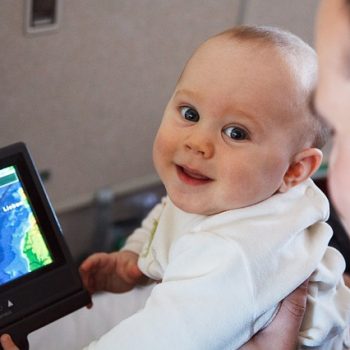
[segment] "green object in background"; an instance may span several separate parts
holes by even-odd
[[[320,178],[324,178],[327,177],[328,167],[328,162],[323,162],[319,168],[316,172],[312,177],[314,179]]]

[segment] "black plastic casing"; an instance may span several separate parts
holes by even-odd
[[[0,169],[10,166],[15,166],[45,241],[52,256],[54,262],[41,268],[0,286],[0,334],[9,333],[21,349],[27,348],[27,335],[31,332],[52,322],[78,309],[91,303],[90,295],[83,287],[77,267],[64,240],[60,226],[30,154],[24,143],[17,143],[0,149]]]

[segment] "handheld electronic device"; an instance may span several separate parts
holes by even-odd
[[[31,332],[91,302],[89,294],[83,287],[78,271],[63,237],[59,224],[50,203],[28,149],[24,143],[17,143],[0,149],[0,334],[9,333],[21,350],[28,348],[27,335]]]

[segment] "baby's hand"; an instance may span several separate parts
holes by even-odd
[[[105,291],[117,293],[122,293],[130,290],[137,285],[144,283],[147,278],[140,270],[137,265],[138,254],[130,251],[120,251],[122,252],[104,253],[96,253],[87,258],[80,266],[80,273],[85,286],[91,294],[100,291]]]
[[[7,334],[5,334],[1,336],[0,341],[1,345],[3,349],[4,350],[19,350],[19,349],[14,343],[12,340],[12,338]]]

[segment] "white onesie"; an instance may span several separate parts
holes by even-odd
[[[280,301],[311,275],[307,310],[300,334],[300,344],[321,349],[342,349],[347,342],[350,308],[350,292],[343,282],[342,276],[345,266],[344,259],[336,250],[327,246],[332,234],[331,228],[324,222],[328,219],[329,207],[327,199],[310,179],[285,193],[279,193],[264,201],[249,207],[227,211],[213,216],[205,216],[186,213],[179,209],[167,198],[155,207],[139,228],[130,236],[124,249],[140,253],[139,266],[145,275],[162,283],[156,284],[144,308],[118,325],[86,349],[104,350],[109,349],[132,350],[139,348],[157,350],[232,350],[238,348],[269,323],[277,312]]]

